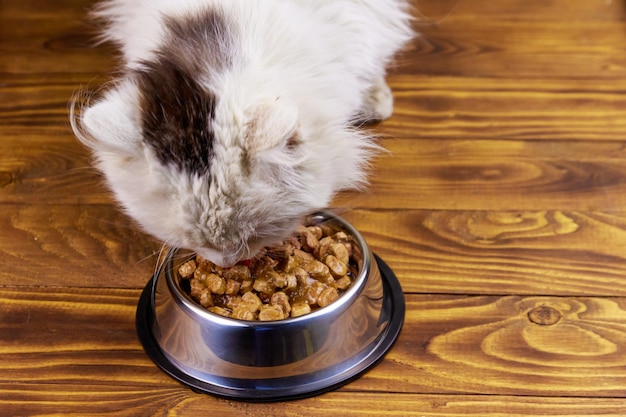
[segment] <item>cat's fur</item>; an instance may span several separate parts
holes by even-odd
[[[120,204],[147,232],[173,246],[191,249],[221,265],[230,265],[289,235],[307,213],[326,206],[338,190],[358,187],[364,183],[366,163],[376,149],[371,137],[353,127],[357,120],[388,118],[392,111],[392,95],[384,80],[385,68],[395,54],[412,36],[407,2],[401,0],[110,0],[101,3],[94,13],[106,22],[103,39],[118,44],[125,64],[120,78],[102,97],[73,113],[72,122],[77,136],[92,149],[99,167]]]

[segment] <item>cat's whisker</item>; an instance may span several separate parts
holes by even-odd
[[[157,254],[158,254],[153,274],[156,274],[164,265],[167,258],[166,254],[167,256],[168,251],[172,250],[168,242],[163,242],[160,249]],[[178,251],[177,254],[178,256]]]
[[[159,248],[161,249],[156,250],[144,257],[138,260],[137,263],[140,264],[146,262],[151,259],[155,258],[157,259],[156,263],[157,265],[159,264],[159,260],[161,256],[162,250],[163,252],[163,247]]]

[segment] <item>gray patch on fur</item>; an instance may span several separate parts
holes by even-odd
[[[144,62],[141,70],[136,71],[136,79],[142,95],[142,129],[144,142],[151,147],[161,162],[165,165],[172,164],[178,168],[192,174],[205,175],[209,172],[214,154],[213,150],[214,134],[213,126],[217,97],[197,80],[210,78],[211,72],[219,71],[231,65],[232,47],[234,40],[232,33],[223,17],[216,10],[208,10],[203,13],[184,19],[168,19],[166,23],[169,35],[163,46],[157,53],[154,61]]]

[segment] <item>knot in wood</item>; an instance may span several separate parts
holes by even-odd
[[[528,314],[528,317],[530,321],[536,324],[544,326],[548,326],[556,324],[561,318],[561,313],[554,308],[547,306],[541,306],[531,310]]]

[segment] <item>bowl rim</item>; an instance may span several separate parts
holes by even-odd
[[[178,306],[183,309],[186,313],[223,326],[242,328],[271,328],[297,324],[321,318],[335,316],[343,310],[347,309],[364,289],[372,262],[372,254],[367,243],[362,235],[347,221],[340,216],[327,210],[311,213],[307,218],[307,223],[310,219],[319,223],[330,221],[338,223],[339,229],[345,231],[354,238],[361,252],[361,258],[359,271],[350,288],[341,294],[339,298],[327,306],[315,310],[305,315],[270,321],[246,320],[227,317],[214,313],[203,307],[193,300],[178,284],[173,269],[168,266],[174,261],[179,249],[173,248],[167,253],[162,265],[168,288]]]

